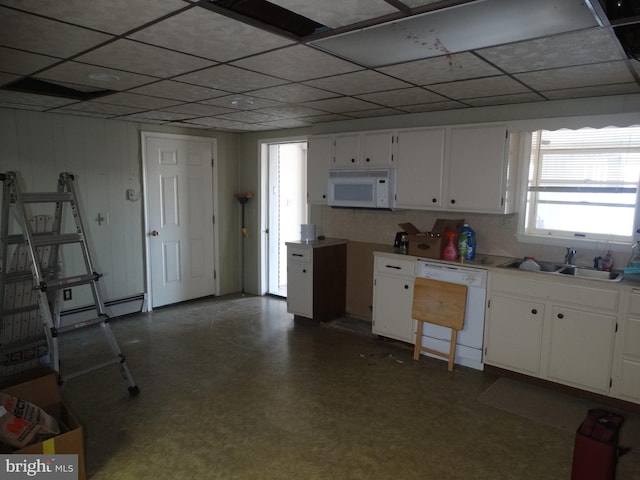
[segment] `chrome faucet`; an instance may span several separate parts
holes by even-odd
[[[567,247],[566,250],[567,252],[564,259],[564,263],[568,265],[574,264],[573,263],[573,259],[576,253],[577,253],[576,250],[570,247]]]

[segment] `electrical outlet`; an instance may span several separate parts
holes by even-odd
[[[63,290],[63,299],[64,301],[68,301],[72,299],[72,289],[70,288]]]

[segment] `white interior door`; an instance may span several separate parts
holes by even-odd
[[[155,307],[215,294],[214,270],[213,179],[213,160],[216,150],[215,139],[164,134],[143,133],[145,180],[147,244],[147,277],[149,282],[150,306]]]

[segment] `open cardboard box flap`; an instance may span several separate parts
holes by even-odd
[[[398,225],[408,234],[409,247],[408,252],[411,255],[426,258],[432,258],[441,259],[447,240],[443,233],[447,231],[452,231],[458,234],[465,223],[464,219],[437,219],[429,232],[422,232],[411,223],[403,223]]]

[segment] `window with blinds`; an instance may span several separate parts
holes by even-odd
[[[599,129],[533,131],[530,160],[525,225],[526,234],[550,237],[628,242],[632,241],[635,224],[640,174],[640,126],[622,128],[610,127]]]

